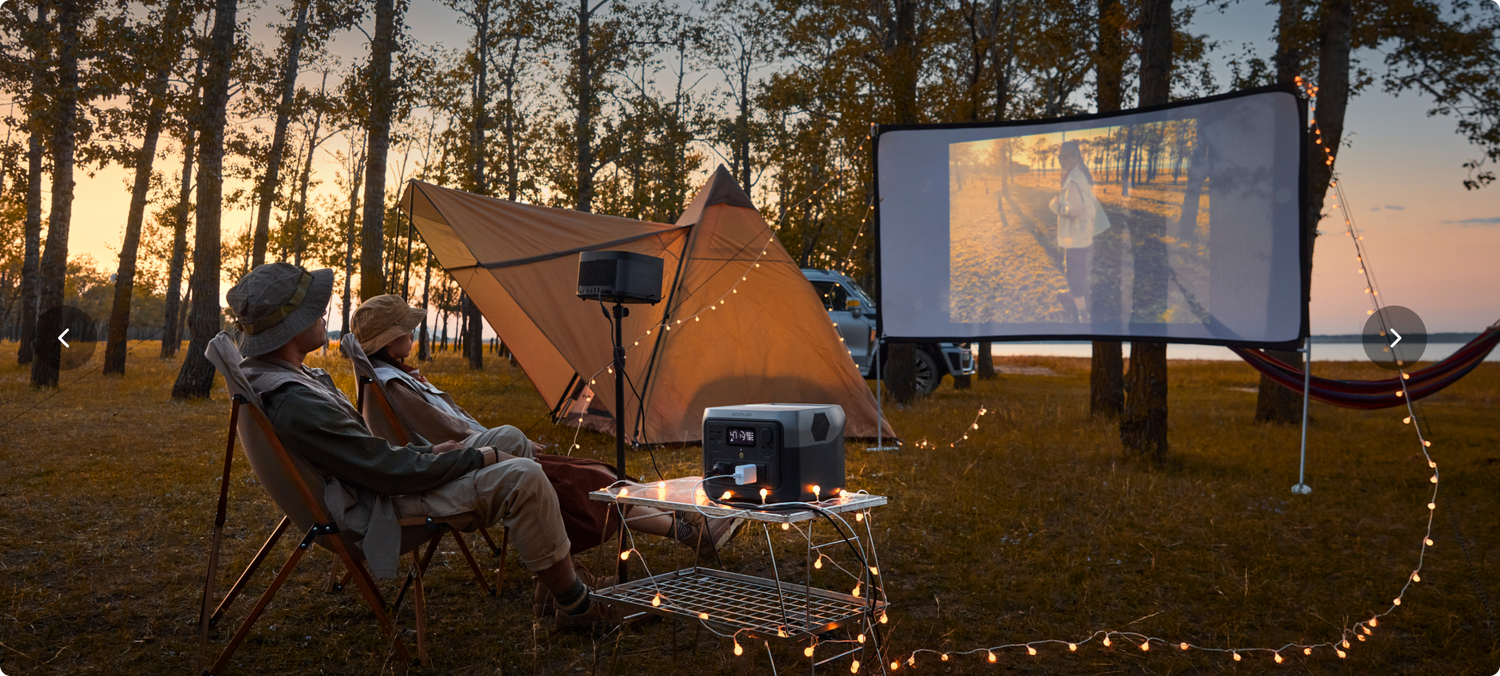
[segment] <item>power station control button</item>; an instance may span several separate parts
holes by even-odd
[[[769,449],[773,447],[774,442],[772,429],[768,427],[763,427],[758,430],[757,438],[758,436],[760,448]]]

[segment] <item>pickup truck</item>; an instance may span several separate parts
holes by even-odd
[[[801,271],[814,288],[838,329],[856,365],[866,378],[875,379],[881,376],[875,372],[875,361],[872,346],[876,344],[876,319],[878,311],[871,297],[849,277],[837,271],[805,268]],[[918,392],[924,396],[936,389],[944,375],[972,375],[975,371],[969,343],[927,343],[915,345],[915,369]],[[883,351],[879,359],[881,370],[885,369],[885,355]]]

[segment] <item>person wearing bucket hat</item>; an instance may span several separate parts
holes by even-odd
[[[453,441],[470,446],[492,446],[512,456],[535,459],[540,464],[558,496],[564,521],[575,555],[608,540],[618,527],[618,520],[609,518],[609,505],[589,498],[589,492],[611,485],[620,477],[613,466],[593,459],[540,453],[541,447],[530,441],[514,426],[487,427],[465,411],[447,393],[431,384],[417,369],[405,363],[413,348],[411,332],[424,318],[426,311],[412,307],[397,295],[381,295],[365,301],[350,317],[355,337],[367,353],[386,398],[408,428],[420,438],[433,442]],[[675,513],[642,506],[631,506],[627,516],[630,530],[670,538],[695,549],[702,558],[710,558],[734,536],[743,520],[731,519],[675,518]]]
[[[619,621],[617,609],[590,601],[588,583],[576,573],[555,492],[537,463],[488,448],[453,442],[396,446],[370,434],[359,414],[324,371],[304,365],[305,356],[326,344],[326,307],[332,291],[332,270],[309,271],[283,262],[261,265],[242,278],[227,294],[244,360],[239,364],[285,448],[310,463],[327,480],[324,499],[339,529],[355,534],[373,573],[380,578],[396,577],[402,517],[478,514],[482,525],[506,524],[521,560],[558,599],[571,627]]]

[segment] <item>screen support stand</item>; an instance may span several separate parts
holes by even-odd
[[[899,445],[886,446],[883,442],[883,395],[882,387],[884,375],[881,369],[881,354],[883,353],[884,337],[880,336],[875,345],[874,366],[877,383],[877,442],[875,446],[866,447],[865,451],[892,451],[899,450]]]
[[[628,316],[629,312],[617,299],[613,307],[613,360],[615,391],[615,424],[617,467],[620,480],[628,480],[625,457],[624,428],[625,409],[624,386],[625,350],[623,346],[622,326],[624,317]],[[627,562],[623,559],[617,559],[617,583],[628,582]],[[619,551],[626,552],[627,530],[622,523],[618,533]]]
[[[1311,355],[1311,342],[1310,335],[1305,339],[1304,347],[1298,351],[1304,354],[1304,384],[1301,441],[1301,457],[1299,469],[1299,482],[1291,488],[1293,493],[1305,495],[1311,493],[1313,489],[1305,483],[1305,467],[1310,385]]]

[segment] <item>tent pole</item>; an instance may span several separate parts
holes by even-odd
[[[1305,340],[1304,348],[1298,351],[1304,353],[1304,384],[1301,441],[1301,457],[1299,469],[1299,482],[1292,488],[1292,492],[1305,495],[1311,493],[1311,487],[1305,484],[1305,467],[1310,385],[1311,355],[1311,342],[1310,335]]]
[[[880,356],[883,351],[884,336],[880,336],[876,341],[874,358],[875,372],[877,383],[877,445],[865,449],[869,451],[886,451],[899,450],[898,445],[886,446],[883,442],[883,398],[882,393],[883,375]]]

